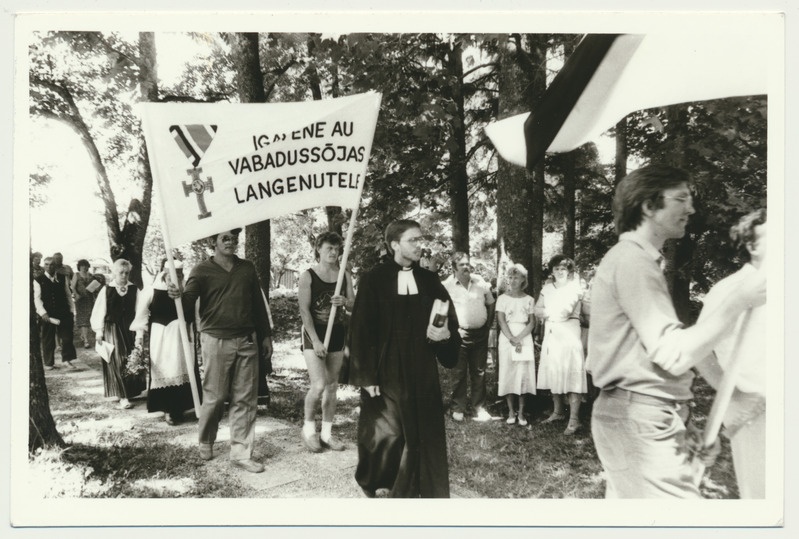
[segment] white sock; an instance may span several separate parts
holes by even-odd
[[[322,421],[321,431],[320,438],[324,441],[328,441],[332,435],[332,422]]]
[[[316,425],[314,420],[306,420],[305,419],[303,428],[303,432],[306,436],[310,436],[316,433]]]

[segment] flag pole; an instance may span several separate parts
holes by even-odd
[[[710,411],[702,439],[702,448],[709,448],[714,444],[721,427],[725,414],[729,406],[743,360],[744,355],[741,351],[741,346],[752,315],[752,310],[748,309],[744,315],[733,348],[734,356],[723,375]],[[697,485],[701,482],[705,468],[700,459],[694,462],[695,481]]]
[[[194,406],[195,410],[195,414],[199,417],[201,403],[200,402],[197,382],[194,369],[195,361],[194,352],[190,345],[188,337],[188,333],[185,321],[185,317],[181,297],[174,299],[176,307],[179,323],[179,327],[184,354],[184,359],[188,372]],[[170,275],[171,282],[179,286],[171,248],[168,236],[162,229],[162,234],[167,256],[167,265]]]
[[[181,297],[177,297],[175,302],[179,323],[179,328],[184,354],[184,359],[187,368],[191,389],[195,415],[199,417],[201,404],[199,397],[198,387],[194,369],[195,363],[194,352],[190,346]],[[172,254],[172,248],[167,226],[166,213],[163,203],[158,203],[161,222],[161,232],[167,258],[167,266],[172,282],[179,286],[177,275]],[[153,140],[150,123],[145,120],[146,114],[142,114],[142,127],[145,137],[145,144],[144,148],[153,178],[154,186],[163,199],[163,189],[161,185],[158,165],[154,160],[153,155],[148,149],[149,142]]]
[[[352,210],[350,221],[347,232],[341,261],[335,289],[334,295],[340,294],[341,289],[345,276],[348,258],[351,247],[359,206],[360,204]],[[324,348],[327,349],[332,333],[333,325],[337,309],[337,305],[332,305],[325,334],[324,343]]]

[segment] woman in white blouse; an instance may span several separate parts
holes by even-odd
[[[95,334],[98,348],[110,344],[113,348],[107,358],[103,357],[104,396],[119,403],[119,408],[124,409],[131,408],[130,398],[142,392],[145,386],[142,379],[125,375],[129,353],[133,350],[136,337],[129,329],[136,313],[136,304],[139,291],[135,285],[127,280],[132,266],[127,260],[117,258],[112,267],[113,280],[98,292],[98,296],[93,308],[90,323]]]
[[[579,410],[582,399],[582,394],[587,392],[587,383],[579,317],[583,293],[579,278],[574,272],[574,262],[563,255],[556,255],[550,260],[548,265],[554,280],[545,284],[542,288],[535,308],[537,317],[545,321],[544,337],[541,350],[541,358],[538,376],[538,389],[550,389],[553,399],[553,412],[545,422],[565,419],[565,394],[569,396],[569,422],[564,434],[573,435],[579,427]]]

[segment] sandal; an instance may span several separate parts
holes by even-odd
[[[510,425],[514,424],[516,422],[516,418],[515,414],[510,414],[512,415],[509,415],[506,421],[507,424]]]
[[[528,425],[528,421],[522,416],[520,416],[519,418],[518,425],[524,427]]]
[[[543,421],[543,423],[548,423],[556,421],[564,420],[566,418],[565,414],[560,414],[552,413],[548,418]]]

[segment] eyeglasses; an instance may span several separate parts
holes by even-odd
[[[405,238],[404,240],[411,244],[416,245],[424,241],[424,238],[420,236],[421,237]]]
[[[694,200],[692,195],[688,194],[688,195],[673,196],[667,195],[660,195],[659,198],[668,199],[674,200],[684,205],[688,204],[692,205]]]

